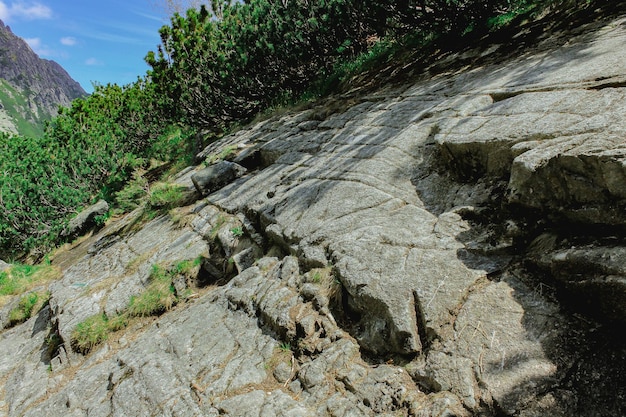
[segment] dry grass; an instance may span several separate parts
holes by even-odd
[[[326,296],[331,302],[338,300],[341,296],[341,284],[336,275],[333,266],[329,266],[324,268],[315,268],[311,270],[304,275],[306,281],[311,282],[320,286],[322,295]]]

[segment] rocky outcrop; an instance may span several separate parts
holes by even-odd
[[[99,200],[98,202],[84,209],[76,216],[70,220],[63,235],[73,238],[96,226],[96,218],[107,213],[109,209],[109,206],[107,202],[103,200]]]
[[[331,109],[321,106],[268,120],[243,129],[206,149],[200,159],[236,148],[232,161],[248,171],[221,177],[198,201],[138,226],[140,211],[111,224],[52,259],[64,278],[49,285],[50,304],[27,322],[5,330],[0,339],[1,410],[8,415],[141,415],[462,416],[623,416],[626,393],[626,346],[619,336],[625,320],[624,227],[623,110],[625,62],[626,17],[579,27],[579,35],[557,35],[514,59],[478,52],[482,64],[357,97],[337,98]],[[97,314],[112,318],[126,310],[131,296],[139,296],[149,288],[155,265],[171,274],[170,288],[179,301],[161,315],[134,321],[85,353],[73,342],[76,325]],[[175,181],[191,190],[204,167],[187,169]],[[188,260],[198,267],[184,274],[180,263]]]
[[[191,176],[191,180],[199,194],[205,196],[221,188],[229,183],[245,174],[245,168],[235,163],[227,161],[222,161],[199,171]]]

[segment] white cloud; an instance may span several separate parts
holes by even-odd
[[[21,1],[13,2],[9,5],[5,1],[0,1],[0,19],[4,21],[8,21],[14,18],[19,18],[27,20],[49,19],[52,18],[52,9],[42,3],[36,2],[25,2]]]
[[[73,46],[77,44],[77,42],[76,38],[72,37],[64,37],[60,39],[61,44],[65,45],[66,46]]]
[[[0,1],[0,20],[7,21],[9,16],[9,11],[7,7],[4,2]]]
[[[36,49],[41,47],[41,39],[39,38],[25,38],[26,43],[32,48],[30,49],[36,50]]]
[[[47,45],[43,43],[40,38],[24,38],[25,41],[36,54],[41,57],[56,58],[63,58],[67,56],[64,52],[56,51]]]
[[[91,57],[93,58],[88,58],[85,62],[86,65],[91,66],[100,66],[104,65],[104,63],[96,58],[95,58]]]

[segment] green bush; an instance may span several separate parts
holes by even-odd
[[[159,100],[155,97],[153,83],[146,78],[124,87],[115,85],[97,86],[91,96],[75,100],[69,108],[61,108],[57,117],[48,123],[44,135],[36,137],[22,137],[0,133],[0,239],[0,257],[18,257],[28,253],[37,256],[43,255],[62,240],[61,233],[65,228],[68,218],[80,208],[102,198],[111,201],[130,179],[133,172],[155,156],[166,162],[190,152],[193,147],[180,144],[186,137],[177,129],[178,135],[172,135],[172,120],[164,118],[157,110]],[[132,206],[138,184],[131,184],[130,189],[118,196],[124,211]]]
[[[116,208],[123,213],[129,212],[141,206],[146,201],[148,194],[148,181],[140,172],[136,171],[133,174],[133,178],[120,190],[115,193]]]
[[[203,6],[199,10],[189,9],[185,15],[174,14],[169,25],[160,28],[161,44],[157,50],[149,52],[145,59],[151,68],[149,75],[159,100],[161,111],[201,130],[224,132],[231,125],[247,120],[276,103],[289,101],[307,93],[314,83],[324,83],[330,78],[343,78],[337,72],[354,72],[354,66],[365,69],[372,63],[389,56],[389,47],[395,39],[417,34],[422,38],[451,33],[461,35],[472,30],[486,30],[490,18],[517,12],[528,4],[529,0],[448,0],[396,1],[365,0],[287,1],[252,0],[244,2],[216,1],[210,3],[219,5],[219,17]]]

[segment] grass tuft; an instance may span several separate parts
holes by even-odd
[[[0,295],[13,295],[22,294],[32,289],[37,286],[53,280],[59,279],[62,275],[61,271],[58,267],[47,264],[35,265],[15,264],[0,274]]]
[[[154,264],[150,277],[150,284],[146,290],[140,295],[131,297],[130,303],[127,311],[130,317],[145,317],[160,314],[171,309],[178,302],[172,282],[172,276],[170,272],[161,266]]]
[[[48,301],[50,297],[50,292],[31,292],[21,297],[17,306],[9,312],[8,319],[8,328],[24,322],[40,311]]]
[[[158,208],[171,209],[185,204],[186,197],[185,192],[185,187],[179,185],[168,183],[157,183],[150,188],[150,191],[148,201],[149,206],[153,208]]]
[[[106,315],[102,313],[90,317],[77,325],[71,336],[72,342],[72,347],[77,351],[83,353],[87,353],[94,347],[106,340],[109,336],[110,330],[108,326],[108,319]]]

